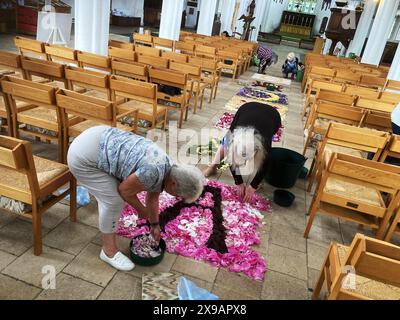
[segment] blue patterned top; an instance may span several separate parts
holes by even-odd
[[[121,181],[127,179],[131,174],[135,173],[138,178],[145,187],[146,191],[151,192],[163,192],[163,182],[165,177],[172,167],[172,161],[164,151],[151,141],[140,136],[114,128],[110,128],[103,133],[100,142],[98,161],[98,168],[106,172]]]

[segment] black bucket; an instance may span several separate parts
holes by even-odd
[[[289,189],[295,186],[297,180],[307,159],[302,155],[294,151],[288,149],[280,148],[272,148],[271,152],[269,156],[269,165],[266,178],[266,181],[273,186],[277,188],[284,189]]]

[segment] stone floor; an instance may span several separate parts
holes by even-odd
[[[306,213],[312,197],[305,192],[305,180],[299,180],[296,186],[291,190],[297,197],[294,205],[288,209],[273,205],[273,213],[266,215],[261,245],[257,249],[265,256],[268,268],[264,282],[258,282],[241,275],[228,272],[194,260],[171,254],[167,254],[160,265],[148,268],[138,266],[131,272],[118,272],[99,260],[98,256],[101,248],[100,236],[98,229],[97,206],[95,202],[78,210],[78,223],[71,223],[68,219],[68,205],[59,204],[50,209],[43,217],[43,254],[39,257],[33,256],[31,224],[28,220],[6,212],[0,212],[0,299],[141,299],[141,274],[145,272],[165,272],[174,271],[182,274],[193,280],[200,286],[212,291],[222,299],[297,299],[302,300],[311,298],[309,288],[313,287],[330,241],[349,244],[357,230],[356,226],[330,218],[318,216],[307,240],[302,237],[306,222]],[[228,78],[223,78],[217,98],[212,104],[205,103],[203,109],[196,114],[191,114],[183,127],[196,130],[213,127],[219,116],[224,112],[224,104],[242,87]],[[301,152],[303,145],[303,125],[299,115],[302,106],[303,98],[299,83],[295,82],[285,91],[291,99],[283,139],[277,145]],[[56,290],[42,290],[42,268],[47,265],[54,266],[57,273]],[[306,52],[293,47],[279,46],[272,46],[280,56],[280,62],[267,72],[272,75],[280,76],[281,62],[289,51],[294,51],[300,55]],[[34,142],[34,154],[54,159],[56,154],[56,146]],[[11,36],[0,35],[0,49],[14,50]],[[261,192],[271,199],[274,189],[266,184]],[[221,181],[232,184],[233,180],[226,172],[217,177]],[[126,251],[128,247],[128,239],[119,238],[120,248]],[[240,80],[248,79],[253,74],[254,70],[243,75]],[[177,119],[177,115],[172,114],[171,120]],[[312,156],[311,150],[307,156]]]

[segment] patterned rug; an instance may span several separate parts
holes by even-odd
[[[265,259],[255,250],[251,246],[260,244],[260,236],[258,231],[262,224],[264,216],[261,212],[271,212],[270,202],[259,195],[255,195],[250,204],[242,203],[237,195],[235,187],[213,181],[209,181],[201,197],[196,203],[188,205],[176,198],[164,193],[160,196],[160,223],[163,231],[162,235],[167,244],[167,251],[173,253],[207,262],[214,266],[226,268],[232,272],[242,273],[255,280],[263,280],[266,269]],[[122,211],[118,232],[120,236],[132,238],[150,231],[149,227],[146,221],[138,219],[135,209],[128,205]],[[146,194],[141,192],[139,199],[144,202]]]

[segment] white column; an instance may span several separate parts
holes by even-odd
[[[255,15],[254,13],[255,19],[251,26],[253,27],[254,25],[255,29],[253,31],[252,29],[250,41],[257,42],[262,22],[266,13],[267,1],[263,0],[257,0],[256,2]]]
[[[391,40],[395,40],[399,37],[398,36],[400,29],[400,17],[398,14],[396,17],[395,23],[392,30],[390,37]]]
[[[381,0],[379,6],[369,37],[362,59],[362,63],[376,65],[380,65],[381,58],[392,28],[395,16],[397,12],[400,0]]]
[[[110,0],[75,0],[75,49],[102,55],[107,55],[108,49],[110,14]]]
[[[160,29],[159,33],[159,37],[172,40],[179,40],[180,29],[181,25],[184,0],[163,0],[161,15]]]
[[[227,31],[231,36],[233,31],[232,28],[232,18],[233,18],[236,1],[237,0],[220,0],[221,12],[221,32]]]
[[[211,36],[216,9],[217,1],[215,0],[202,0],[200,4],[200,15],[198,24],[197,33],[202,35]]]
[[[357,54],[355,55],[360,56],[366,39],[370,31],[372,23],[378,2],[375,0],[367,0],[356,31],[354,38],[351,42],[347,52]]]
[[[391,68],[388,75],[388,79],[393,80],[400,81],[400,45],[399,45],[396,52],[395,56],[391,65]]]

